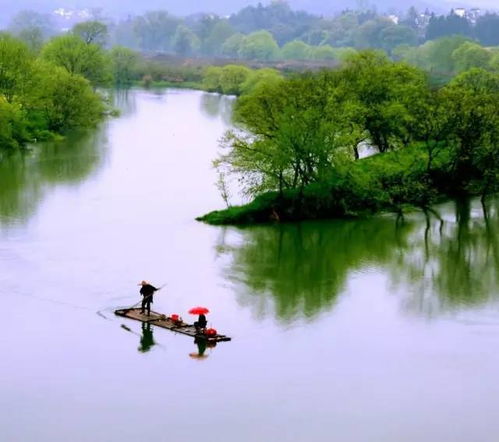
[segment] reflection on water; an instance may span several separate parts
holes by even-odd
[[[189,353],[189,356],[194,359],[198,359],[200,360],[205,359],[210,355],[206,354],[206,350],[208,349],[212,350],[218,344],[215,342],[208,342],[204,337],[200,337],[196,336],[194,340],[194,345],[195,343],[197,347],[197,351]]]
[[[482,206],[479,200],[458,200],[451,205],[446,205],[443,210],[428,213],[425,224],[410,238],[411,246],[402,256],[397,266],[392,266],[392,277],[394,281],[400,281],[411,288],[406,306],[412,311],[429,316],[462,307],[483,305],[498,298],[499,283],[498,214],[499,200],[495,199]]]
[[[204,93],[201,97],[200,104],[200,108],[203,114],[208,117],[212,118],[216,118],[221,117],[225,124],[232,124],[232,110],[234,101],[234,97],[221,95],[216,93]]]
[[[121,117],[133,115],[136,111],[137,107],[136,100],[136,94],[133,89],[123,88],[118,88],[108,91],[109,101],[112,102],[114,107],[119,110],[119,116]]]
[[[381,268],[388,274],[395,287],[401,287],[407,295],[403,306],[418,314],[430,315],[467,305],[479,305],[498,297],[499,286],[498,275],[499,268],[498,241],[498,199],[489,202],[485,217],[479,201],[460,201],[442,206],[428,214],[415,214],[401,223],[391,217],[381,217],[363,220],[311,222],[253,227],[240,230],[228,229],[221,236],[216,247],[218,253],[230,255],[230,262],[225,269],[226,276],[240,287],[240,303],[252,306],[258,316],[263,316],[274,310],[277,317],[284,322],[303,317],[310,318],[332,307],[353,272]]]
[[[143,321],[142,326],[142,334],[140,340],[140,345],[138,349],[140,352],[144,353],[149,351],[155,344],[155,343],[153,335],[153,329],[150,323],[144,323]]]
[[[0,221],[0,225],[8,225],[13,219],[26,221],[33,214],[48,190],[57,185],[77,184],[87,178],[92,172],[96,172],[103,161],[106,143],[105,127],[84,133],[73,133],[61,142],[44,143],[28,151],[17,151],[4,156],[0,161]]]

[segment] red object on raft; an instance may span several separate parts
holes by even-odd
[[[170,317],[171,320],[175,321],[179,321],[180,318],[178,314],[172,314]]]
[[[212,328],[209,328],[204,331],[204,332],[205,335],[209,336],[213,336],[217,335],[217,333],[216,329]]]
[[[206,314],[210,312],[209,311],[208,308],[199,306],[195,307],[194,307],[189,310],[188,313],[196,315]]]

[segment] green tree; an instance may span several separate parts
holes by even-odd
[[[179,25],[176,30],[173,40],[173,48],[175,52],[179,55],[187,56],[191,55],[199,50],[200,44],[199,40],[195,33],[188,28],[184,25]]]
[[[499,170],[499,75],[491,73],[479,68],[474,68],[455,77],[442,91],[442,96],[445,101],[448,115],[452,122],[452,134],[454,150],[453,170],[456,180],[465,183],[473,178],[479,179],[482,187],[481,191],[484,195],[497,188],[497,181]]]
[[[337,60],[337,53],[334,48],[329,45],[322,45],[317,47],[311,46],[309,50],[309,55],[308,57],[314,60]]]
[[[222,68],[220,67],[210,66],[204,69],[203,76],[203,87],[207,90],[213,92],[221,92],[221,82]]]
[[[278,46],[272,35],[267,31],[258,31],[248,35],[243,41],[238,53],[240,57],[248,59],[265,60],[271,60],[277,58],[279,50]]]
[[[87,45],[92,43],[101,46],[105,45],[108,37],[108,29],[107,25],[103,23],[98,21],[93,20],[91,21],[87,21],[76,24],[72,29],[72,33],[77,36],[81,38]]]
[[[171,48],[174,35],[177,27],[180,22],[178,18],[171,16],[167,11],[150,11],[134,20],[133,26],[136,37],[142,50],[157,51],[167,51]]]
[[[417,36],[414,30],[409,27],[405,26],[401,26],[393,24],[393,25],[385,27],[380,33],[380,41],[381,47],[388,51],[390,53],[396,47],[402,44],[413,45],[417,44]]]
[[[499,52],[497,53],[493,53],[491,54],[491,58],[489,62],[489,68],[493,71],[497,73],[499,73]]]
[[[464,35],[469,37],[472,33],[471,24],[467,18],[459,16],[452,11],[446,16],[441,16],[437,17],[433,15],[430,19],[426,31],[426,39],[431,40],[447,36]]]
[[[291,60],[304,60],[309,58],[311,47],[307,44],[302,41],[296,40],[286,43],[281,49],[280,54],[282,59]]]
[[[411,128],[414,122],[415,110],[423,104],[428,86],[426,77],[423,72],[404,63],[393,63],[382,53],[374,51],[364,51],[347,60],[345,67],[341,71],[346,89],[350,91],[351,99],[357,101],[361,107],[357,117],[359,124],[362,124],[369,136],[370,142],[382,152],[398,147],[406,146],[412,139],[411,134]]]
[[[5,148],[18,148],[25,142],[29,140],[26,125],[25,116],[20,106],[20,105],[7,102],[1,95],[0,97],[0,149]]]
[[[283,80],[282,74],[278,71],[274,69],[268,68],[262,68],[264,69],[252,70],[251,72],[244,82],[240,86],[241,94],[248,94],[254,91],[258,87],[263,84],[267,84],[272,83],[279,82]]]
[[[358,54],[357,50],[351,47],[343,47],[339,48],[334,48],[335,54],[336,54],[336,58],[341,61],[344,62],[352,58],[353,57]]]
[[[235,34],[234,30],[227,20],[220,20],[215,24],[206,38],[203,42],[202,47],[203,52],[208,55],[220,55],[223,51],[223,45],[231,36]],[[238,48],[234,52],[236,55],[239,48]]]
[[[9,25],[9,31],[15,36],[27,44],[30,49],[35,53],[39,53],[44,41],[55,33],[54,25],[49,15],[27,10],[28,11],[21,11],[13,17]]]
[[[355,35],[360,23],[359,14],[351,11],[348,11],[330,20],[323,21],[324,30],[327,34],[327,38],[317,43],[319,44],[328,43],[336,47],[350,46],[354,45]]]
[[[41,50],[43,46],[44,40],[42,32],[39,28],[27,28],[20,31],[16,34],[17,38],[26,44],[31,51],[35,54],[38,54]]]
[[[7,102],[11,103],[17,98],[22,97],[30,81],[33,58],[26,44],[6,34],[0,34],[0,98],[3,97]]]
[[[231,36],[223,43],[222,48],[222,54],[226,56],[235,58],[239,57],[240,50],[246,38],[243,34],[237,33]]]
[[[114,46],[109,53],[111,64],[111,69],[115,84],[122,85],[130,84],[137,77],[138,71],[137,73],[139,58],[138,54],[132,50],[128,48],[120,46]]]
[[[468,70],[474,67],[481,68],[488,68],[492,56],[491,52],[475,43],[469,42],[465,42],[452,52],[452,59],[453,59],[456,71],[461,72]]]
[[[30,106],[45,119],[48,131],[63,132],[80,127],[88,127],[97,123],[101,117],[103,111],[102,100],[93,92],[89,82],[80,75],[70,73],[65,68],[54,66],[46,62],[40,61],[35,64],[34,77],[34,83],[36,87],[32,89]]]
[[[353,36],[354,45],[359,48],[383,48],[383,35],[382,33],[385,29],[393,26],[393,22],[387,18],[377,17],[375,19],[369,20],[364,23],[357,28],[354,33]]]
[[[468,41],[467,37],[455,35],[457,36],[445,37],[426,43],[421,49],[425,50],[425,54],[427,61],[427,69],[431,71],[435,71],[443,73],[452,73],[455,69],[455,63],[452,55],[455,50],[464,43]]]
[[[224,94],[228,94],[239,95],[241,92],[241,88],[242,86],[251,74],[251,70],[245,66],[235,65],[227,65],[222,68],[220,79],[220,84],[221,90]]]
[[[486,14],[478,18],[474,30],[474,34],[481,44],[488,46],[499,46],[499,15],[497,14],[486,13]]]
[[[135,23],[134,19],[128,18],[128,19],[120,21],[111,25],[109,38],[111,47],[115,45],[120,46],[128,47],[135,50],[140,48],[140,43],[139,38],[136,32]]]
[[[350,146],[353,140],[351,126],[352,109],[337,102],[332,102],[332,96],[328,91],[327,76],[310,76],[279,82],[263,83],[249,94],[241,97],[235,105],[235,119],[245,131],[233,131],[227,133],[223,143],[226,152],[215,162],[216,166],[238,175],[246,193],[255,194],[265,190],[303,189],[306,184],[325,180],[344,157],[345,146]]]
[[[104,84],[109,81],[109,73],[104,51],[98,46],[94,44],[87,44],[77,36],[68,34],[54,38],[47,43],[43,49],[41,55],[43,59],[64,68],[71,74],[77,74],[81,75],[87,79],[94,85]]]

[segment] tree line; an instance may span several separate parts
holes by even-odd
[[[458,15],[453,11],[447,15],[437,16],[427,11],[421,12],[412,7],[401,17],[379,14],[373,10],[347,10],[333,17],[318,16],[302,11],[294,11],[284,2],[272,2],[267,5],[249,6],[228,17],[203,13],[181,18],[162,10],[148,12],[142,15],[114,21],[98,15],[88,23],[76,26],[74,30],[93,42],[113,46],[124,46],[138,51],[172,53],[183,56],[206,56],[264,60],[287,59],[307,59],[311,60],[338,59],[342,48],[364,49],[370,47],[382,49],[390,53],[402,45],[415,46],[445,36],[462,35],[486,46],[499,46],[499,14],[488,13],[473,20]],[[34,48],[40,48],[45,40],[57,33],[48,16],[25,10],[12,19],[9,30]]]
[[[374,51],[365,51],[350,57],[340,69],[308,74],[261,84],[250,93],[239,97],[234,111],[238,129],[227,132],[222,144],[224,150],[215,163],[223,177],[237,177],[244,193],[257,199],[248,205],[210,214],[204,219],[214,223],[264,221],[272,218],[295,219],[352,215],[387,210],[401,211],[405,205],[427,207],[444,196],[473,193],[485,196],[498,189],[499,179],[499,75],[479,68],[473,68],[458,75],[443,87],[434,88],[425,72],[403,62],[392,62],[385,54]],[[377,151],[377,155],[362,159],[361,149],[366,146]]]

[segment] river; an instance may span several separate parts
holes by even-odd
[[[435,213],[413,213],[401,221],[387,215],[366,220],[310,222],[240,228],[207,226],[193,218],[223,205],[211,163],[218,151],[217,141],[230,125],[231,98],[187,90],[135,91],[116,93],[115,101],[122,114],[89,133],[72,135],[62,142],[36,146],[29,153],[5,155],[0,163],[0,284],[3,301],[0,372],[0,429],[2,441],[104,441],[173,440],[213,442],[257,441],[486,442],[499,440],[499,264],[498,199],[489,200],[485,217],[479,200],[450,202],[436,207]],[[143,279],[167,286],[157,294],[152,308],[188,318],[187,310],[194,305],[207,305],[210,325],[234,339],[205,350],[203,357],[191,338],[114,316],[113,309],[139,301],[137,283]]]

